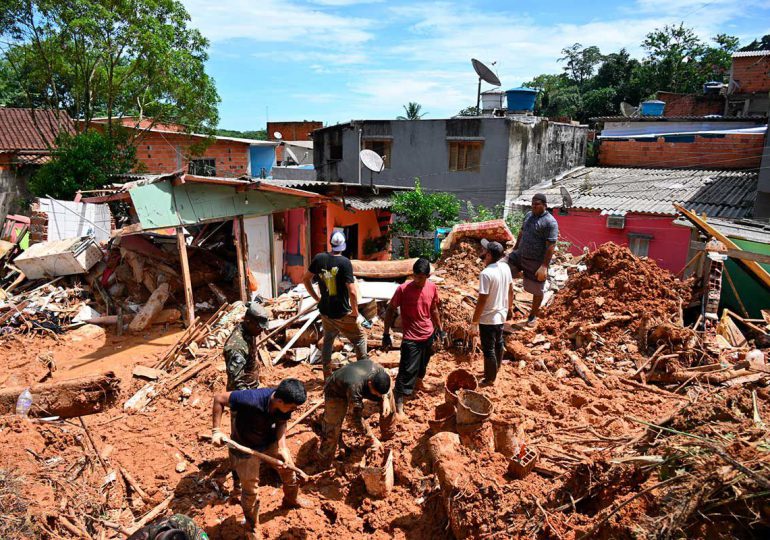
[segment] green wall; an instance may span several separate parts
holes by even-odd
[[[741,268],[733,259],[728,259],[725,263],[725,270],[732,280],[743,304],[751,318],[761,318],[760,309],[770,309],[770,291],[750,273]],[[723,277],[721,300],[722,305],[743,316],[744,314],[729,284],[728,277]],[[743,249],[762,254],[770,255],[770,245],[740,239],[730,238],[737,246]],[[760,264],[765,270],[770,271],[770,264]]]

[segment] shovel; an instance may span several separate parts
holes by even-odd
[[[225,436],[223,439],[227,446],[242,453],[257,457],[262,461],[276,467],[283,467],[293,471],[306,481],[311,477],[295,466],[263,453],[245,447]],[[211,440],[211,436],[209,435],[200,434],[199,437],[206,439]]]

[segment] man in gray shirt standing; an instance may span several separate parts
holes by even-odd
[[[507,258],[513,277],[519,277],[523,274],[524,289],[533,295],[532,307],[527,322],[527,326],[535,326],[543,298],[548,269],[553,255],[558,237],[558,224],[556,220],[547,210],[547,200],[545,194],[539,193],[533,196],[531,203],[531,211],[526,214],[514,248]]]

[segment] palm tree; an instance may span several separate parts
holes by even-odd
[[[428,113],[421,113],[422,106],[418,103],[414,102],[409,102],[408,104],[403,106],[406,116],[398,116],[397,119],[400,120],[419,120]]]

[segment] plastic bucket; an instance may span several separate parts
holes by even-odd
[[[362,465],[362,475],[367,492],[373,496],[383,498],[389,494],[394,485],[393,455],[392,450],[388,450],[382,462],[369,464],[365,456]]]
[[[464,389],[457,392],[458,401],[457,406],[457,419],[458,429],[462,426],[478,426],[488,419],[493,411],[494,407],[493,403],[484,395],[474,391]]]
[[[431,433],[435,434],[444,431],[454,431],[456,427],[456,411],[454,406],[450,403],[444,403],[437,406],[434,412],[435,419],[429,419],[428,422]]]
[[[458,369],[451,372],[448,376],[445,383],[445,403],[455,405],[458,401],[457,392],[462,389],[471,390],[475,390],[478,386],[478,382],[475,376],[467,370],[462,369]]]

